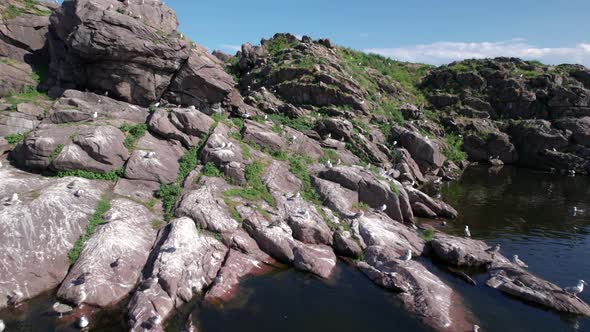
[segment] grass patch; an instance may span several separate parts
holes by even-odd
[[[65,145],[63,144],[58,144],[54,150],[50,155],[49,157],[49,161],[50,163],[54,161],[55,159],[63,149]]]
[[[70,176],[75,177],[80,177],[93,180],[106,180],[115,182],[124,175],[124,168],[120,168],[106,173],[102,173],[85,170],[58,171],[57,177],[66,177]]]
[[[202,170],[202,175],[208,176],[211,177],[220,177],[222,176],[222,172],[211,162],[207,162],[209,163],[205,164]]]
[[[245,143],[241,143],[242,155],[242,157],[246,160],[252,159],[251,158],[251,149],[249,145]]]
[[[352,208],[355,209],[362,211],[368,211],[370,207],[369,206],[369,205],[364,202],[357,202],[352,205]]]
[[[228,197],[224,197],[224,201],[228,208],[231,218],[241,223],[243,220],[241,216],[237,210],[238,203],[232,200]]]
[[[273,38],[269,40],[267,44],[264,46],[269,53],[274,56],[285,50],[293,47],[297,45],[298,43],[297,41],[289,42],[289,39],[285,36],[284,35],[280,35],[280,36],[273,37]]]
[[[333,149],[325,148],[323,148],[323,155],[319,160],[320,163],[325,163],[328,161],[332,162],[334,165],[340,158],[340,157],[338,153]]]
[[[13,146],[16,145],[22,141],[28,136],[29,132],[22,132],[24,133],[10,134],[6,136],[5,135],[5,140],[6,140],[8,144],[13,145]]]
[[[420,236],[424,241],[429,242],[433,240],[434,236],[434,230],[430,229],[427,229],[421,233]]]
[[[10,109],[15,110],[17,105],[21,103],[30,103],[34,104],[38,106],[44,101],[49,101],[50,99],[48,95],[44,93],[37,91],[36,87],[27,86],[23,92],[11,95],[4,98],[7,103],[10,104]]]
[[[164,218],[167,222],[169,220],[174,216],[172,211],[175,204],[182,191],[182,189],[179,184],[174,183],[172,184],[162,184],[159,190],[156,194],[156,197],[162,200],[162,204],[164,212]]]
[[[151,221],[151,225],[154,230],[158,230],[166,223],[163,220],[159,219],[154,219]]]
[[[448,159],[456,163],[462,162],[467,159],[467,155],[462,149],[463,142],[462,138],[454,134],[447,134],[445,137],[447,145],[442,150],[443,155]]]
[[[223,196],[230,197],[240,197],[249,201],[258,201],[262,199],[267,202],[270,206],[274,207],[276,206],[276,202],[262,181],[261,176],[264,173],[265,167],[260,161],[255,161],[245,167],[245,176],[247,183],[245,187],[226,190]]]
[[[311,202],[315,204],[321,204],[321,200],[318,193],[316,192],[311,183],[311,179],[308,170],[308,166],[311,162],[304,157],[299,155],[295,155],[290,158],[289,164],[289,168],[290,172],[296,176],[302,182],[303,186],[303,192],[301,192],[301,197],[305,200]]]
[[[107,196],[103,196],[98,202],[95,211],[89,220],[87,227],[85,231],[75,243],[68,253],[68,257],[71,264],[74,264],[78,259],[84,247],[86,242],[92,235],[96,230],[99,225],[104,223],[103,215],[111,208],[111,198]]]
[[[125,147],[130,151],[134,150],[138,140],[146,134],[147,130],[147,124],[141,124],[134,125],[125,123],[119,128],[126,136],[124,142]]]
[[[313,129],[315,127],[315,123],[308,120],[302,117],[294,118],[290,118],[284,115],[278,114],[272,114],[267,117],[278,126],[277,127],[273,126],[273,131],[277,132],[279,135],[283,130],[280,129],[280,125],[287,126],[302,132]]]

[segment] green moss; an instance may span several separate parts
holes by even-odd
[[[159,219],[154,219],[151,221],[151,225],[154,230],[158,230],[166,223],[163,220]]]
[[[275,123],[279,127],[273,127],[276,133],[281,134],[284,130],[280,129],[280,125],[287,126],[302,132],[313,129],[316,124],[302,117],[294,118],[290,118],[284,115],[278,114],[273,114],[268,116],[271,121]]]
[[[270,156],[271,155],[273,159],[283,161],[285,161],[289,159],[289,154],[285,151],[274,151],[270,152]]]
[[[319,160],[320,163],[325,163],[328,161],[333,162],[331,163],[336,163],[340,158],[339,154],[333,149],[325,148],[323,150],[323,155]]]
[[[251,158],[251,149],[249,145],[245,143],[241,143],[242,157],[246,160],[252,159]]]
[[[85,178],[93,180],[106,180],[115,182],[124,175],[124,170],[121,166],[121,168],[105,173],[102,173],[85,170],[60,171],[57,173],[57,177],[69,177],[67,176],[80,177]]]
[[[55,159],[63,149],[65,145],[63,144],[58,144],[54,150],[50,155],[49,157],[49,161],[50,163],[54,161]]]
[[[34,7],[40,4],[38,1],[32,0],[25,0],[20,2],[24,8],[18,7],[13,5],[9,5],[2,14],[3,18],[8,19],[13,19],[27,13],[34,15],[41,16],[49,16],[52,12],[49,10],[41,10]]]
[[[232,200],[228,197],[224,197],[224,201],[228,208],[229,213],[230,211],[230,216],[235,220],[241,223],[243,221],[241,216],[237,210],[236,208],[238,204],[238,203]]]
[[[467,159],[467,155],[462,149],[463,142],[462,138],[456,135],[452,134],[447,134],[445,137],[447,143],[442,152],[445,157],[450,160],[456,163],[462,162]]]
[[[7,103],[10,104],[10,109],[16,109],[16,106],[21,103],[30,103],[34,104],[38,106],[42,105],[44,101],[45,102],[50,100],[49,96],[46,94],[38,91],[35,87],[27,86],[22,93],[13,94],[4,98]]]
[[[94,233],[99,225],[104,223],[103,215],[111,208],[111,198],[108,196],[103,196],[98,202],[95,211],[89,220],[87,227],[85,231],[75,243],[68,253],[68,257],[71,264],[74,264],[78,259],[81,253],[84,248],[86,242]]]
[[[124,142],[125,147],[130,151],[134,150],[137,142],[140,138],[144,136],[147,131],[147,124],[138,124],[134,125],[126,123],[124,123],[119,129],[126,134]]]
[[[6,136],[5,137],[6,142],[11,145],[16,145],[22,141],[28,136],[29,132],[22,132],[24,133],[10,134]]]

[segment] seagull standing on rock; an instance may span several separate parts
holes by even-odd
[[[385,204],[384,204],[378,208],[377,209],[378,211],[383,212],[387,209],[387,205]]]
[[[523,268],[528,268],[528,265],[523,261],[519,259],[518,255],[513,255],[513,257],[512,262],[516,265]]]
[[[583,280],[579,280],[577,285],[573,287],[567,287],[563,290],[568,293],[576,296],[584,290],[584,285],[589,285]]]
[[[59,314],[61,319],[63,316],[63,314],[69,313],[74,309],[70,306],[65,304],[59,303],[61,302],[57,302],[53,304],[52,308],[55,312]]]
[[[464,229],[464,236],[467,237],[471,237],[471,233],[469,229],[469,227],[467,224]]]
[[[330,160],[328,160],[327,162],[326,160],[325,166],[328,168],[332,168],[333,166]]]
[[[480,328],[481,327],[477,325],[473,325],[473,327],[472,332],[479,332]]]
[[[0,332],[3,332],[5,329],[5,324],[2,319],[1,321],[0,319]]]
[[[94,112],[92,116],[93,120],[96,120],[98,117],[98,113],[96,112]]]
[[[413,250],[409,249],[404,256],[402,256],[401,260],[404,261],[408,261],[412,260],[412,251]]]

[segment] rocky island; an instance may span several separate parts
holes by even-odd
[[[330,280],[339,258],[394,295],[404,309],[434,331],[471,331],[479,318],[469,313],[460,295],[423,263],[432,260],[468,277],[469,268],[487,272],[487,286],[510,295],[505,301],[521,300],[549,310],[590,317],[590,307],[582,299],[535,275],[476,237],[449,235],[442,226],[462,213],[440,199],[440,185],[456,179],[471,163],[513,165],[572,175],[590,174],[590,70],[580,65],[551,66],[515,58],[467,60],[439,67],[397,61],[335,45],[329,40],[279,33],[257,45],[246,43],[236,55],[208,51],[179,32],[176,13],[159,0],[65,0],[62,5],[26,0],[0,1],[0,200],[0,310],[21,305],[43,293],[54,292],[61,303],[72,308],[62,320],[93,322],[93,313],[124,304],[130,331],[161,331],[179,307],[197,297],[212,303],[223,303],[236,294],[241,281],[284,265]]]

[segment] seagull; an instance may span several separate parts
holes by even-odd
[[[226,147],[227,149],[231,149],[233,147],[233,143],[231,142],[229,142]]]
[[[330,160],[328,160],[327,162],[326,160],[325,167],[328,168],[332,168],[333,166]]]
[[[416,183],[413,179],[411,182],[411,187],[413,187],[417,184]]]
[[[528,268],[528,265],[526,263],[519,259],[518,255],[513,255],[513,257],[512,262],[516,265],[523,268]]]
[[[557,152],[556,148],[553,148],[552,150],[553,152]]]
[[[84,191],[83,189],[78,189],[80,190],[77,190],[74,194],[75,197],[79,197],[83,196],[85,192]]]
[[[113,9],[113,5],[112,4],[108,6],[108,10],[112,10]]]
[[[104,92],[104,96],[107,96],[107,98],[109,93],[110,92],[106,91]]]
[[[440,184],[442,182],[442,178],[439,177],[435,179],[434,183],[436,184]]]
[[[472,332],[479,332],[480,328],[481,327],[477,325],[473,325],[473,327]]]
[[[493,247],[491,247],[485,250],[488,253],[492,254],[492,256],[499,252],[501,247],[500,244],[497,244]]]
[[[246,119],[250,118],[250,114],[247,112],[246,112],[242,114],[242,118]]]
[[[5,330],[5,326],[6,327],[4,322],[2,321],[4,320],[0,320],[0,332],[2,332]]]
[[[98,117],[98,113],[96,112],[94,112],[92,116],[92,117],[95,121]]]
[[[467,237],[471,237],[471,233],[469,229],[469,227],[467,224],[464,229],[464,236]]]
[[[158,314],[156,314],[156,315],[149,318],[148,321],[152,326],[156,326],[161,324],[162,323],[162,319],[160,315]]]
[[[288,200],[292,200],[297,199],[300,197],[300,193],[298,192],[297,192],[293,194],[289,197],[288,196]]]
[[[151,152],[147,152],[144,156],[144,158],[150,159],[154,157],[155,157],[155,152],[153,151],[149,151]]]
[[[395,141],[393,142],[393,146],[395,146],[399,143],[396,141]]]
[[[59,302],[55,302],[52,307],[53,310],[60,315],[60,318],[64,317],[63,316],[63,314],[69,313],[74,309],[70,306],[65,304],[63,304]]]
[[[84,329],[88,327],[89,326],[89,322],[88,318],[84,315],[79,319],[78,323],[78,327],[81,329]]]
[[[193,105],[192,105],[188,107],[190,108],[188,109],[192,110],[196,110],[196,107]]]
[[[328,133],[325,137],[326,139],[330,139],[332,137],[331,133]]]
[[[293,135],[291,138],[292,141],[296,141],[297,140],[297,136]]]
[[[564,288],[564,291],[570,294],[575,295],[576,295],[580,293],[584,290],[584,285],[589,285],[583,280],[579,280],[577,285],[573,287],[568,287]]]
[[[409,249],[404,256],[401,257],[401,260],[404,261],[410,261],[412,258],[412,251],[413,250]]]
[[[267,116],[265,113],[264,118],[265,121],[268,120],[268,114]]]
[[[340,165],[342,163],[341,159],[338,159],[336,163],[336,165]]]
[[[379,210],[377,211],[383,212],[387,209],[387,205],[385,204],[384,204],[376,209]]]
[[[340,140],[340,142],[344,142],[344,137],[341,137]]]
[[[568,174],[571,176],[575,176],[576,173],[575,170],[568,170]]]
[[[19,201],[19,195],[17,193],[13,193],[13,195],[11,197],[11,203],[14,203]]]

